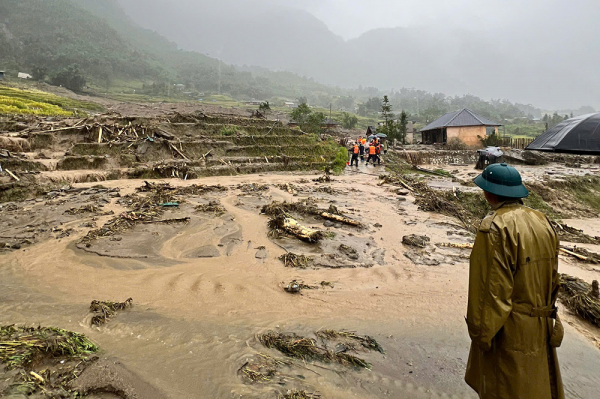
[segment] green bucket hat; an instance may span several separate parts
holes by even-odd
[[[479,187],[485,191],[495,195],[512,198],[524,198],[528,196],[529,192],[522,183],[522,179],[519,173],[515,168],[510,166],[505,163],[499,164],[492,164],[485,169],[482,174],[478,176],[474,179],[474,183]]]

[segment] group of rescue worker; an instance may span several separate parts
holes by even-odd
[[[365,162],[365,155],[367,155],[366,166],[372,161],[373,166],[381,164],[381,155],[382,151],[387,153],[387,149],[384,149],[382,144],[379,138],[374,139],[371,141],[367,141],[367,138],[359,137],[357,141],[353,143],[349,149],[349,153],[351,157],[350,166],[359,165],[358,161],[360,157],[361,162]]]

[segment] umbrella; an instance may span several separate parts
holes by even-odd
[[[387,138],[387,135],[383,133],[379,133],[375,135],[378,137],[381,138]]]
[[[548,130],[534,140],[526,149],[530,150],[545,151],[550,151],[566,153],[588,154],[593,155],[600,155],[600,113],[594,113],[580,116],[568,119]]]
[[[372,135],[367,138],[370,140],[374,139],[378,137],[377,135]]]

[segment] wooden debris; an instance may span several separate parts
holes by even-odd
[[[460,244],[454,243],[439,243],[441,244],[436,244],[442,247],[454,248],[467,249],[473,249],[474,245],[475,244],[469,243]]]
[[[600,328],[600,300],[595,295],[593,286],[591,286],[586,282],[578,278],[561,273],[560,280],[560,297],[565,306],[582,318],[589,321]]]
[[[273,230],[281,230],[302,240],[311,243],[317,243],[325,237],[324,233],[318,230],[312,229],[302,225],[297,220],[281,215],[273,218],[269,221],[269,227]]]
[[[323,218],[328,220],[335,221],[343,223],[354,226],[361,226],[360,222],[351,219],[343,216],[326,212],[324,212],[320,214]]]
[[[20,181],[20,178],[19,178],[13,173],[9,170],[8,169],[4,169],[11,177],[17,181]]]
[[[90,312],[95,313],[91,320],[91,325],[99,326],[105,324],[112,317],[116,315],[116,312],[132,306],[133,299],[130,298],[123,302],[118,302],[102,301],[92,300],[90,307]]]
[[[580,255],[576,253],[561,247],[560,250],[560,251],[576,258],[581,260],[586,261],[588,258],[582,255]]]

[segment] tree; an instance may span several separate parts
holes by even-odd
[[[401,140],[399,133],[399,128],[398,124],[394,120],[394,115],[392,112],[392,106],[390,103],[387,95],[385,95],[381,104],[381,115],[384,120],[384,125],[378,129],[378,130],[387,135],[389,140],[397,139]]]
[[[346,129],[354,129],[358,123],[358,119],[356,115],[352,115],[346,112],[343,113],[342,122],[342,127]]]
[[[62,86],[74,91],[81,91],[86,84],[86,79],[80,71],[78,65],[74,64],[64,69],[56,74],[51,80],[51,84],[58,86]]]
[[[303,102],[296,108],[292,111],[290,117],[291,115],[292,120],[300,124],[300,125],[305,124],[307,120],[312,111],[306,103],[307,102]]]
[[[303,96],[297,98],[297,102],[299,105],[303,104],[307,104],[308,102],[308,101],[307,97]]]
[[[259,111],[263,112],[265,115],[269,113],[271,110],[270,105],[268,101],[264,101],[266,102],[262,102],[259,106]]]
[[[34,66],[32,69],[32,76],[33,80],[38,81],[44,81],[47,75],[47,68],[44,66]]]
[[[408,116],[407,114],[403,109],[400,116],[400,119],[398,129],[398,139],[402,142],[400,143],[405,143],[406,141],[407,128],[408,120]]]

